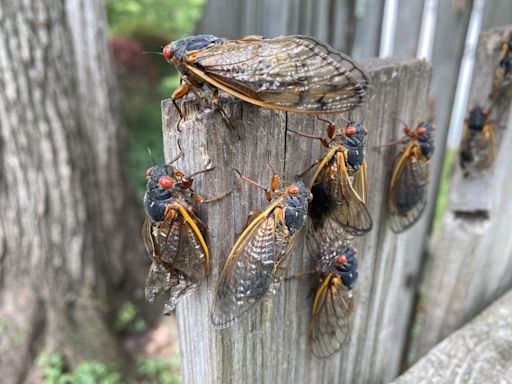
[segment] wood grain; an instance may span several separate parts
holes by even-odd
[[[410,280],[416,274],[422,252],[426,223],[422,220],[412,229],[397,237],[384,224],[382,215],[392,160],[400,148],[376,149],[376,145],[392,141],[402,135],[402,127],[391,117],[394,110],[406,121],[416,124],[426,117],[430,70],[428,62],[412,59],[370,60],[364,63],[373,77],[373,94],[366,109],[355,114],[355,118],[363,119],[369,131],[367,158],[369,166],[369,207],[374,220],[374,230],[360,241],[360,276],[357,287],[357,302],[352,340],[342,351],[327,359],[316,359],[310,352],[306,335],[311,303],[311,280],[307,278],[292,278],[284,282],[274,298],[252,312],[246,320],[226,330],[215,331],[210,323],[210,311],[219,271],[250,209],[262,209],[266,203],[262,192],[241,182],[231,169],[235,167],[245,175],[265,185],[269,183],[272,173],[266,163],[268,156],[278,171],[289,180],[321,156],[324,150],[320,143],[289,133],[288,128],[323,136],[326,125],[315,118],[255,107],[223,95],[223,104],[242,134],[241,141],[225,126],[219,114],[210,110],[200,110],[193,97],[188,96],[180,103],[188,116],[177,131],[177,114],[169,99],[162,103],[165,148],[167,160],[178,152],[176,141],[180,139],[187,155],[177,163],[187,174],[212,165],[216,169],[195,179],[195,190],[209,197],[233,189],[233,193],[226,199],[199,208],[200,215],[208,225],[207,240],[211,249],[212,266],[208,280],[199,292],[184,299],[177,308],[184,383],[352,383],[378,383],[391,381],[398,373],[410,317],[413,292]],[[312,270],[311,261],[303,246],[302,234],[291,257],[288,275]]]
[[[450,383],[478,384],[483,383],[510,383],[512,378],[512,291],[509,291],[475,319],[445,339],[396,380],[393,384]]]

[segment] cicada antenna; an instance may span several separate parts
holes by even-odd
[[[154,159],[151,151],[149,147],[146,147],[147,150],[149,154],[150,158],[155,166],[157,165],[155,159]]]
[[[394,112],[391,112],[392,117],[399,122],[406,128],[409,128],[408,124],[403,121],[398,115],[397,112],[393,111]]]
[[[144,54],[155,54],[163,56],[163,53],[162,52],[152,51],[145,51],[141,53]]]

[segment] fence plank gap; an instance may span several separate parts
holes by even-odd
[[[413,287],[408,283],[419,271],[405,267],[407,259],[416,259],[418,267],[422,251],[422,243],[426,230],[426,220],[420,220],[415,227],[399,236],[393,234],[384,224],[382,216],[392,160],[400,148],[377,150],[374,146],[394,140],[402,135],[402,127],[391,116],[396,111],[405,121],[416,124],[427,116],[427,99],[430,77],[430,65],[425,61],[413,59],[374,60],[363,63],[373,77],[373,94],[366,110],[353,114],[356,119],[363,119],[369,131],[367,158],[369,166],[369,206],[374,222],[374,230],[357,243],[360,250],[360,275],[357,287],[357,301],[351,342],[339,353],[328,359],[317,359],[311,354],[307,340],[307,327],[311,304],[311,280],[307,278],[285,280],[272,300],[253,310],[246,320],[225,330],[215,331],[210,323],[210,313],[219,272],[249,211],[267,205],[262,192],[241,182],[231,169],[235,167],[245,175],[265,185],[269,183],[272,172],[265,163],[268,156],[276,169],[288,180],[322,155],[324,150],[318,141],[310,140],[287,133],[289,128],[318,135],[325,134],[325,125],[316,118],[255,107],[223,94],[222,103],[243,135],[241,141],[225,125],[219,114],[210,110],[201,110],[193,97],[187,96],[180,103],[188,116],[177,131],[178,115],[169,99],[162,102],[164,145],[167,160],[172,158],[178,153],[177,140],[181,139],[186,155],[176,163],[187,174],[213,165],[216,169],[194,179],[195,189],[206,196],[215,196],[233,188],[233,193],[222,201],[199,207],[199,215],[208,225],[207,239],[211,255],[211,268],[207,283],[198,292],[187,297],[179,304],[177,311],[184,383],[197,383],[374,382],[390,382],[398,373],[412,307]],[[304,248],[303,231],[290,258],[289,274],[313,270],[310,258]],[[342,121],[334,119],[341,127]]]

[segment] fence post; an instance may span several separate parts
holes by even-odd
[[[512,376],[512,366],[510,362],[512,358],[512,291],[509,291],[471,322],[455,332],[436,346],[396,380],[393,384],[463,383],[469,384],[492,383],[509,383]]]
[[[427,261],[416,319],[416,333],[409,353],[416,359],[428,352],[435,344],[461,326],[512,286],[512,242],[509,219],[512,215],[512,201],[509,196],[512,189],[512,120],[507,119],[512,107],[511,100],[504,101],[495,106],[491,119],[497,120],[494,124],[497,136],[498,153],[492,168],[475,178],[465,179],[457,162],[451,183],[448,199],[443,218],[442,228],[434,234],[435,248]],[[477,105],[488,107],[494,68],[498,62],[499,46],[512,32],[512,25],[504,28],[490,30],[482,33],[478,42],[468,109]]]
[[[178,305],[177,312],[184,383],[258,383],[383,382],[392,380],[398,373],[408,328],[413,292],[408,279],[410,273],[417,273],[427,223],[422,220],[412,229],[399,236],[394,235],[384,224],[382,216],[393,158],[400,148],[377,150],[376,145],[392,141],[402,135],[402,128],[391,116],[396,111],[405,121],[415,124],[426,117],[430,72],[430,66],[427,62],[414,59],[367,60],[364,64],[373,77],[373,92],[366,110],[356,113],[354,118],[363,119],[369,131],[367,158],[369,166],[369,207],[374,220],[374,230],[360,241],[360,276],[357,287],[357,299],[352,339],[342,352],[323,360],[312,357],[307,340],[307,331],[311,302],[311,280],[307,278],[294,278],[284,281],[272,300],[253,310],[245,321],[221,331],[214,330],[210,322],[210,312],[217,280],[221,268],[249,211],[262,208],[266,203],[262,192],[241,182],[231,169],[236,167],[245,175],[265,185],[269,183],[272,172],[267,165],[268,156],[276,169],[289,180],[321,156],[324,150],[319,141],[302,138],[287,132],[288,128],[318,135],[324,134],[326,125],[315,118],[260,108],[223,96],[223,104],[241,132],[241,140],[227,128],[218,113],[202,110],[192,97],[187,96],[180,104],[187,117],[177,130],[178,115],[169,99],[162,102],[164,143],[167,160],[178,152],[177,141],[179,137],[186,154],[176,165],[187,173],[214,166],[215,170],[194,178],[195,190],[207,196],[215,196],[233,188],[233,193],[224,200],[199,207],[199,215],[208,225],[207,239],[211,255],[211,268],[207,283],[198,292],[187,297]],[[314,269],[309,256],[304,249],[302,233],[290,258],[288,275]]]

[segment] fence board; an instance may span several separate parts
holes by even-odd
[[[478,384],[483,383],[509,383],[512,375],[512,291],[510,291],[468,324],[450,336],[434,348],[406,372],[397,379],[393,384],[452,383]]]
[[[398,7],[396,29],[393,55],[416,57],[416,55],[423,11],[424,4],[424,0],[411,1],[409,0],[398,0]]]
[[[512,285],[512,239],[510,235],[509,222],[512,212],[512,200],[508,197],[512,187],[512,120],[505,121],[506,112],[502,120],[498,121],[497,136],[501,143],[495,165],[487,172],[474,179],[463,179],[460,168],[456,167],[443,220],[443,228],[434,238],[435,248],[427,264],[417,320],[417,335],[413,349],[417,356],[423,355],[440,340],[462,325]],[[508,33],[512,32],[512,27],[485,32],[481,34],[476,54],[475,68],[470,96],[470,107],[476,104],[487,105],[486,100],[491,88],[492,73],[497,60],[497,53],[495,49]],[[510,111],[511,105],[509,100],[505,106]]]
[[[248,176],[262,183],[269,182],[271,170],[266,166],[267,152],[275,167],[289,179],[321,155],[323,149],[318,142],[287,134],[287,128],[318,134],[324,133],[325,125],[314,118],[259,108],[225,97],[226,109],[242,132],[242,141],[227,129],[217,113],[199,111],[195,101],[189,96],[181,103],[188,116],[179,133],[176,129],[177,114],[168,99],[162,105],[166,158],[170,160],[177,152],[176,140],[180,137],[187,154],[176,164],[187,173],[213,165],[216,169],[195,179],[195,189],[210,197],[233,187],[234,193],[224,200],[199,208],[200,215],[208,224],[208,240],[211,252],[211,269],[208,281],[197,294],[190,295],[179,304],[177,312],[184,383],[339,382],[387,382],[397,376],[405,341],[413,292],[407,281],[409,271],[404,268],[407,259],[420,259],[422,242],[427,224],[422,220],[411,230],[399,236],[394,235],[383,224],[383,204],[391,169],[391,160],[398,148],[382,151],[369,149],[367,155],[370,179],[369,207],[374,219],[374,230],[359,243],[361,257],[354,328],[351,342],[342,352],[324,360],[314,358],[310,352],[306,337],[311,301],[309,297],[311,282],[309,278],[286,280],[273,300],[254,310],[246,320],[226,330],[216,331],[211,327],[209,312],[219,271],[249,210],[265,206],[262,192],[240,182],[230,168],[235,167]],[[401,134],[401,128],[391,116],[391,111],[397,111],[406,121],[417,122],[425,118],[430,69],[426,62],[413,59],[393,60],[369,60],[367,66],[374,80],[374,95],[369,104],[365,122],[370,132],[369,147],[391,141]],[[302,237],[291,256],[290,273],[312,270],[310,258],[304,250]]]
[[[364,58],[377,57],[380,43],[380,35],[382,23],[383,7],[384,2],[379,0],[366,0],[362,1],[357,1],[354,15],[355,21],[353,44],[351,52],[351,55],[357,59]]]

